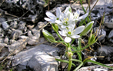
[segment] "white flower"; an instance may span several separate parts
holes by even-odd
[[[64,41],[68,43],[71,42],[71,38],[79,38],[81,36],[77,34],[81,33],[84,29],[85,27],[86,26],[82,26],[78,27],[76,29],[70,28],[68,28],[64,30],[59,31],[59,32],[62,36],[66,36],[65,37]]]
[[[66,8],[63,14],[62,12],[60,15],[61,16],[60,19],[55,21],[58,25],[61,25],[61,28],[66,28],[67,27],[72,28],[73,26],[73,29],[76,25],[76,22],[82,19],[85,19],[88,15],[88,13],[84,14],[84,15],[79,17],[80,14],[80,10],[78,10],[73,14],[70,6]]]
[[[55,21],[58,25],[61,25],[61,29],[62,28],[71,27],[69,28],[75,27],[75,21],[73,19],[73,13],[69,11],[68,12],[66,7],[66,12],[65,10],[63,14],[62,12],[60,19]]]
[[[44,18],[45,20],[50,22],[52,24],[53,23],[57,23],[55,21],[59,19],[61,15],[61,11],[59,7],[56,9],[56,16],[50,12],[48,11],[47,10],[46,14],[48,17],[49,18]]]
[[[79,17],[80,13],[80,10],[78,10],[74,13],[73,20],[78,21],[82,19],[85,19],[88,15],[90,13],[87,13]]]

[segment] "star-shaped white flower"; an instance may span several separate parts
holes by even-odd
[[[73,13],[69,11],[68,12],[66,7],[66,12],[65,10],[63,14],[62,12],[60,19],[55,21],[58,25],[61,25],[61,29],[62,28],[71,27],[69,28],[75,27],[75,21],[73,19]]]
[[[81,33],[84,29],[85,27],[86,26],[82,26],[78,27],[76,29],[68,28],[64,30],[59,31],[60,35],[65,36],[65,37],[64,41],[68,43],[71,42],[71,38],[79,38],[81,36],[77,34]]]
[[[46,12],[47,17],[44,18],[46,21],[49,21],[52,24],[52,23],[56,23],[55,21],[59,19],[61,15],[61,9],[59,7],[56,9],[56,16],[54,14],[48,11]],[[47,18],[48,17],[48,18]]]
[[[82,19],[85,19],[88,16],[89,13],[84,14],[84,15],[80,16],[80,10],[78,10],[74,13],[73,19],[74,21],[78,21]],[[80,16],[80,17],[79,16]]]

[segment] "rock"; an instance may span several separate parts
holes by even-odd
[[[104,21],[104,25],[108,27],[109,28],[113,28],[113,17],[111,16],[105,16]]]
[[[14,30],[11,34],[11,38],[13,39],[17,39],[21,34],[22,36],[22,31],[20,30]]]
[[[32,28],[32,31],[33,35],[37,37],[38,39],[40,36],[40,30],[38,30],[34,28],[33,30]]]
[[[96,5],[102,5],[113,6],[112,4],[112,0],[99,0]],[[93,6],[97,0],[92,0],[93,2]]]
[[[103,40],[104,38],[105,40],[106,35],[106,31],[103,29],[99,29],[99,27],[95,27],[94,30],[94,32],[98,32],[96,33],[99,41]]]
[[[2,37],[1,39],[0,37],[0,43],[3,43],[4,42]]]
[[[31,30],[32,29],[34,28],[34,25],[27,25],[27,28]]]
[[[37,26],[38,24],[38,29],[40,29],[44,26],[45,26],[47,22],[38,22]]]
[[[108,36],[108,38],[112,38],[113,36],[113,30],[111,30]]]
[[[20,64],[18,65],[22,65],[26,66],[26,65],[30,67],[34,68],[35,71],[39,70],[40,71],[58,71],[58,66],[57,62],[56,62],[54,57],[51,56],[57,56],[58,54],[57,53],[59,50],[59,48],[54,47],[47,45],[42,44],[37,46],[36,46],[28,50],[24,51],[23,51],[14,56],[12,64],[14,66]]]
[[[13,39],[10,39],[9,42],[11,44],[15,43],[17,41]]]
[[[28,16],[28,20],[26,21],[33,21],[31,22],[36,23],[37,18],[37,14],[35,15],[30,15]]]
[[[35,4],[38,4],[44,6],[46,4],[45,0],[34,0]]]
[[[10,23],[10,26],[13,28],[17,28],[18,27],[17,22],[18,21],[14,21]]]
[[[8,45],[4,43],[0,43],[0,53],[2,49]]]
[[[33,36],[29,38],[28,44],[31,45],[37,45],[39,42],[39,38],[37,36]]]
[[[1,23],[6,21],[7,20],[3,17],[0,17],[0,26],[3,24]]]
[[[97,68],[95,68],[94,71],[109,71],[107,69]]]
[[[101,19],[101,17],[98,10],[93,10],[91,13],[91,20],[98,20],[100,17]]]
[[[102,54],[99,56],[107,56],[113,53],[113,47],[109,46],[103,46],[98,48],[98,53]]]
[[[26,23],[27,22],[21,21],[20,21],[18,25],[19,28],[17,29],[24,30]]]
[[[0,33],[0,38],[3,38],[4,36],[4,34],[2,33]]]
[[[21,39],[8,46],[9,52],[15,54],[19,52],[25,48],[26,48],[27,43],[28,39]]]
[[[28,29],[27,33],[28,37],[32,37],[33,35],[30,29],[29,31]]]
[[[10,53],[9,52],[8,49],[4,47],[5,48],[2,48],[0,55],[0,60],[1,60],[6,56]]]
[[[3,31],[1,27],[0,29],[0,33],[4,32]]]
[[[31,31],[28,31],[29,41],[28,42],[29,45],[37,45],[39,43],[40,31],[35,29],[32,29],[32,32]],[[33,34],[32,34],[33,33]]]
[[[37,55],[32,57],[29,61],[28,64],[29,67],[34,69],[36,71],[58,71],[58,67],[57,62],[56,62],[54,57],[48,55],[48,54],[42,52],[38,52],[40,53],[37,53]]]
[[[2,26],[4,30],[7,30],[9,27],[8,23],[6,22],[2,22]]]
[[[19,36],[19,39],[27,39],[29,37],[25,36]]]
[[[5,35],[4,43],[9,44],[9,38],[6,36]]]
[[[101,70],[96,70],[97,68],[102,70],[100,71],[107,71],[111,70],[107,68],[102,66],[96,65],[92,65],[94,66],[89,66],[83,67],[76,71],[96,71],[94,70],[99,71]],[[112,68],[113,64],[106,64],[104,65],[111,66]]]
[[[39,39],[39,43],[43,43],[48,41],[44,38],[44,37],[40,37]]]

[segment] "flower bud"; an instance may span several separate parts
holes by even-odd
[[[46,30],[43,29],[42,32],[47,41],[52,42],[50,43],[54,43],[57,42],[53,36],[51,35],[53,34],[51,34]]]
[[[90,22],[86,25],[84,30],[82,31],[81,35],[86,35],[88,32],[89,34],[89,32],[91,29],[93,25],[94,21],[93,21],[91,22]]]
[[[55,32],[58,32],[58,28],[59,29],[57,24],[52,24],[52,27]]]
[[[96,41],[96,39],[94,38],[96,38],[94,34],[91,33],[89,39],[88,40],[88,44],[92,44],[91,45],[95,43]]]

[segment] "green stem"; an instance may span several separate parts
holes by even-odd
[[[77,71],[83,64],[83,62],[81,62],[81,64],[73,71]]]
[[[78,50],[81,50],[81,38],[78,38]],[[79,60],[83,61],[82,60],[82,56],[81,52],[77,52]]]
[[[58,32],[56,32],[56,33],[61,40],[64,41],[62,37],[60,36]]]
[[[68,69],[67,71],[70,71],[72,66],[72,58],[73,57],[69,58],[69,62]]]
[[[68,53],[66,53],[69,60],[68,68],[67,71],[70,71],[72,66],[72,58],[73,54],[71,50],[70,44],[68,42],[67,52]]]

